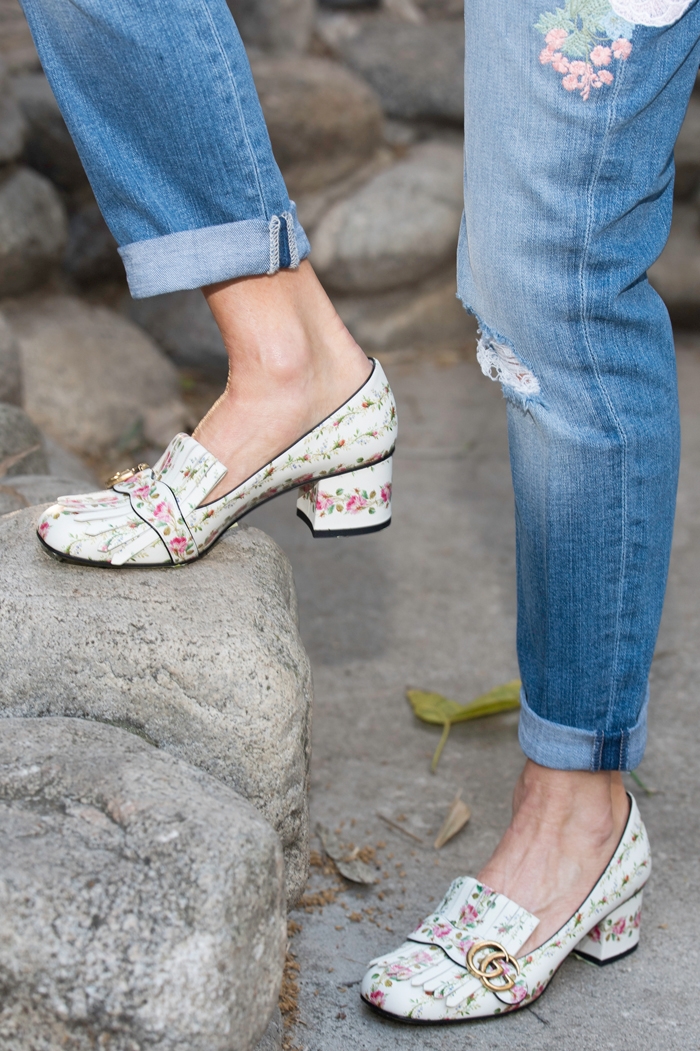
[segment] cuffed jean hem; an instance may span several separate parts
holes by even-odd
[[[648,692],[637,723],[631,729],[618,731],[614,734],[585,730],[552,722],[537,715],[528,705],[522,689],[519,729],[519,741],[527,757],[538,764],[552,769],[597,771],[602,770],[631,770],[640,764],[645,750],[647,735]]]
[[[179,290],[192,289],[239,277],[276,273],[281,268],[295,268],[310,252],[309,242],[296,216],[296,209],[292,201],[290,211],[273,216],[270,220],[252,219],[179,232],[121,246],[119,251],[125,266],[130,292],[134,298],[139,299]]]

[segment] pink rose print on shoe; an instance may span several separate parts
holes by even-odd
[[[634,26],[613,9],[614,5],[603,0],[566,0],[565,6],[543,13],[534,27],[544,35],[545,47],[539,54],[539,63],[552,66],[553,71],[562,76],[561,85],[567,92],[577,92],[583,101],[587,101],[592,93],[613,83],[616,76],[611,67],[627,60],[632,52],[632,45],[625,33],[630,35]]]
[[[459,921],[462,925],[467,926],[473,925],[478,919],[478,913],[475,907],[471,904],[467,904],[461,907],[459,917]]]
[[[378,1007],[383,1007],[385,999],[385,995],[383,991],[379,990],[372,990],[367,996],[366,998],[369,1002]]]

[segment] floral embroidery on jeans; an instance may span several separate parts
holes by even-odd
[[[627,60],[633,48],[629,38],[635,26],[616,14],[610,0],[566,0],[565,6],[543,14],[535,26],[544,36],[546,45],[539,55],[541,65],[551,65],[553,70],[562,76],[562,85],[568,92],[579,92],[584,101],[589,99],[592,90],[611,85],[615,79],[614,70],[619,63]]]

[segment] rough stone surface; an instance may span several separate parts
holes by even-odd
[[[22,400],[22,381],[20,349],[13,332],[2,314],[0,314],[0,402],[20,405]]]
[[[147,442],[163,447],[186,423],[187,415],[179,394],[176,370],[145,333],[128,320],[106,308],[90,306],[71,296],[51,296],[24,302],[8,307],[6,313],[21,346],[26,409],[37,424],[49,435],[80,455],[112,450],[124,444],[128,435],[140,430]]]
[[[27,291],[42,283],[50,270],[60,259],[66,241],[67,225],[64,207],[55,189],[45,178],[27,168],[11,169],[0,181],[0,295],[16,295]]]
[[[363,164],[380,144],[382,136],[382,112],[376,96],[368,85],[339,64],[322,58],[289,56],[282,58],[252,58],[251,67],[270,134],[273,150],[292,195],[316,189],[349,173]]]
[[[75,146],[67,128],[50,86],[44,74],[39,72],[23,74],[14,78],[13,85],[20,107],[29,127],[25,150],[25,158],[28,164],[67,192],[87,185],[87,178]]]
[[[675,203],[669,240],[660,258],[649,270],[649,279],[664,300],[673,321],[679,325],[697,326],[700,322],[700,225],[697,211],[692,205]]]
[[[39,546],[33,527],[40,511],[31,508],[0,519],[0,713],[7,716],[71,715],[127,727],[163,749],[200,767],[237,791],[259,809],[280,836],[285,852],[287,887],[290,903],[298,899],[306,879],[308,822],[306,798],[311,690],[309,663],[297,633],[294,586],[289,564],[282,551],[259,530],[234,529],[203,559],[177,572],[141,569],[103,570],[56,562]]]
[[[0,968],[3,993],[0,1009],[0,1044],[13,1051],[51,1051],[55,1049],[133,1051],[251,1051],[273,1012],[281,978],[286,940],[282,860],[278,838],[259,814],[227,786],[118,728],[61,718],[5,720],[0,737]]]
[[[118,253],[117,244],[106,223],[96,202],[92,200],[74,212],[69,221],[68,238],[63,264],[64,268],[76,282],[82,285],[88,285],[107,280],[124,279],[125,273],[123,264]]]
[[[321,280],[332,290],[349,293],[380,292],[419,280],[454,261],[462,206],[462,151],[458,146],[443,142],[429,142],[414,148],[406,158],[373,178],[354,194],[333,206],[315,228],[312,260]]]
[[[22,151],[27,130],[26,123],[10,85],[5,64],[0,57],[0,164],[6,164],[17,158]]]
[[[463,95],[464,45],[462,27],[453,23],[430,22],[421,26],[404,23],[373,22],[367,24],[355,35],[339,44],[339,50],[348,64],[365,78],[379,95],[384,111],[391,117],[407,119],[435,120],[461,124],[464,112]]]
[[[0,480],[23,475],[40,475],[48,472],[48,465],[42,442],[42,436],[35,424],[22,409],[15,405],[0,403]]]
[[[0,52],[9,70],[15,72],[39,68],[39,60],[28,25],[18,0],[0,0]]]
[[[151,335],[156,342],[178,365],[196,368],[225,378],[228,370],[228,359],[221,335],[204,297],[199,289],[180,291],[133,301],[129,296],[124,302],[124,310],[131,318]]]
[[[281,1013],[278,1008],[274,1013],[269,1025],[255,1051],[282,1051],[284,1032]]]
[[[240,33],[246,44],[252,47],[284,54],[305,51],[309,43],[313,27],[314,13],[314,0],[226,0],[233,15]]]
[[[466,312],[456,297],[454,272],[421,285],[375,296],[336,296],[333,301],[340,316],[356,340],[367,353],[380,353],[387,350],[418,349],[464,348],[475,333],[475,321]]]
[[[676,169],[676,178],[674,192],[677,199],[686,199],[694,193],[700,183],[700,95],[694,94],[690,99],[688,110],[676,142],[674,154]]]

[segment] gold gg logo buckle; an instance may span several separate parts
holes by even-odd
[[[504,965],[514,968],[516,976],[520,974],[520,968],[516,959],[509,954],[501,944],[494,941],[480,941],[473,944],[468,953],[466,960],[468,969],[475,977],[479,978],[484,986],[489,990],[496,993],[507,991],[513,988],[515,984],[515,976],[506,972]]]
[[[128,480],[141,471],[149,468],[149,465],[141,463],[135,468],[130,468],[117,472],[108,479],[105,483],[106,487],[110,488],[117,484],[124,482]]]

